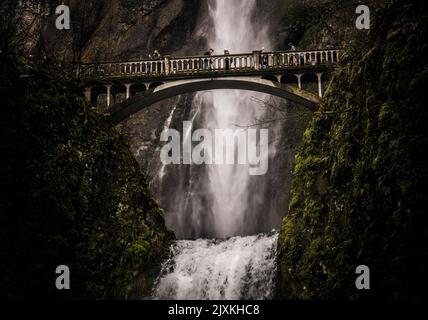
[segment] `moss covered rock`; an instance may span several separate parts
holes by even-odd
[[[17,62],[4,54],[1,60],[0,96],[2,100],[0,114],[1,127],[0,144],[1,153],[0,180],[0,224],[1,252],[0,295],[11,297],[102,298],[142,298],[151,289],[151,283],[162,258],[168,254],[168,244],[174,235],[165,228],[162,211],[150,193],[144,178],[123,137],[108,121],[107,117],[90,108],[85,102],[79,82],[67,74],[52,76],[42,67],[37,67],[27,62]],[[59,291],[55,288],[55,267],[63,264],[69,266],[71,271],[71,290]]]
[[[278,294],[280,298],[297,299],[349,299],[372,298],[409,299],[426,297],[428,293],[428,262],[426,199],[428,192],[428,159],[424,152],[428,146],[428,110],[425,103],[428,63],[426,12],[422,1],[398,1],[388,1],[384,9],[376,13],[368,41],[356,41],[360,46],[346,52],[324,101],[305,134],[304,142],[296,158],[295,178],[289,214],[284,220],[279,239],[278,276]],[[355,270],[359,264],[371,267],[371,291],[358,291],[355,287]]]

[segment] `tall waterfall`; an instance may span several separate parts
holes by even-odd
[[[217,238],[256,234],[269,231],[279,226],[284,208],[275,201],[275,184],[271,181],[277,179],[275,171],[270,169],[267,174],[262,176],[252,176],[248,174],[249,170],[248,165],[181,165],[177,166],[163,166],[158,175],[161,204],[167,209],[166,221],[168,226],[175,231],[178,238],[192,239],[204,237]],[[208,45],[215,50],[214,54],[223,54],[225,48],[232,53],[242,53],[264,48],[268,50],[271,46],[266,25],[255,23],[257,14],[256,0],[208,0],[209,25],[206,36]],[[194,131],[200,128],[212,130],[218,129],[232,129],[236,133],[253,127],[266,113],[266,108],[259,103],[269,97],[260,93],[232,90],[213,90],[215,91],[197,93],[193,99],[192,106],[183,118],[171,122],[176,129],[181,129],[183,120],[192,121]],[[270,127],[269,138],[269,154],[263,154],[263,161],[275,166],[276,143],[279,131],[277,127]],[[189,140],[192,132],[182,132],[182,139]],[[248,141],[253,146],[258,141]],[[166,124],[171,124],[170,118]]]
[[[264,299],[272,297],[273,277],[275,270],[275,260],[277,232],[265,233],[279,226],[281,212],[277,212],[268,206],[269,200],[267,198],[270,174],[263,176],[249,176],[249,165],[217,165],[191,166],[176,168],[162,168],[160,175],[162,186],[172,181],[174,186],[166,190],[162,188],[170,212],[166,217],[167,225],[176,232],[177,238],[198,240],[179,240],[172,247],[171,257],[164,265],[152,294],[155,299]],[[232,53],[250,52],[271,46],[266,29],[253,23],[256,12],[256,0],[208,0],[209,8],[209,15],[212,25],[207,36],[209,46],[215,50],[214,54],[223,54],[223,50],[228,50]],[[256,123],[265,114],[265,109],[257,102],[266,98],[263,94],[232,90],[220,90],[195,94],[188,119],[192,121],[194,128],[245,130]],[[275,154],[275,144],[270,144],[269,153],[261,156],[271,159]],[[189,132],[183,132],[183,139],[189,139]],[[201,238],[214,238],[223,240],[205,240]]]

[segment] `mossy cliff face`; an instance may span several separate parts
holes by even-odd
[[[0,147],[1,151],[0,182],[0,237],[1,241],[0,280],[0,295],[10,297],[101,298],[142,298],[150,290],[152,278],[161,261],[168,253],[168,245],[173,236],[164,226],[163,213],[149,192],[145,180],[122,135],[104,120],[102,115],[87,106],[79,84],[66,75],[53,77],[41,68],[24,62],[18,63],[3,54],[0,73],[0,94],[2,98]],[[68,265],[71,271],[71,290],[61,291],[55,289],[55,270],[58,265]]]
[[[428,50],[425,40],[427,36],[427,15],[422,1],[388,1],[384,10],[377,12],[368,39],[357,43],[357,49],[345,51],[342,63],[320,108],[306,132],[303,144],[296,158],[295,177],[289,214],[283,221],[279,242],[278,294],[280,298],[294,299],[369,298],[426,298],[428,291],[427,274],[428,248],[427,217],[428,172],[426,150],[428,146],[428,110],[426,106],[427,60]],[[358,291],[355,287],[355,270],[358,265],[368,265],[371,271],[371,291]]]

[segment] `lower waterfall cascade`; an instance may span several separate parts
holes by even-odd
[[[186,240],[181,240],[174,243],[171,249],[171,258],[165,262],[152,294],[153,299],[172,300],[253,300],[272,299],[274,291],[274,275],[276,271],[276,250],[278,233],[274,231],[268,234],[261,234],[256,236],[236,237],[225,240],[212,240],[200,239],[192,241]]]

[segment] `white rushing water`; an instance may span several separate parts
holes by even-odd
[[[250,185],[252,177],[248,173],[248,165],[212,165],[207,168],[208,172],[209,190],[212,200],[213,229],[217,237],[228,237],[247,233],[246,226],[251,224],[248,214],[250,201],[249,200],[251,190]],[[255,13],[256,5],[256,0],[211,0],[209,4],[209,12],[213,25],[213,32],[209,34],[208,43],[214,48],[216,54],[223,54],[223,50],[228,50],[232,53],[248,52],[270,46],[267,30],[252,23],[252,17]],[[199,93],[202,103],[213,106],[205,115],[204,122],[204,127],[210,130],[221,129],[245,130],[246,126],[253,125],[262,115],[265,111],[260,105],[254,102],[254,98],[262,100],[266,95],[251,92],[232,90],[217,90],[209,93]],[[248,146],[258,142],[256,141],[249,141]],[[263,157],[269,157],[266,153]],[[264,190],[258,190],[261,194]]]
[[[272,298],[274,285],[273,281],[276,268],[275,258],[277,239],[277,233],[243,237],[236,237],[225,240],[213,240],[177,241],[172,248],[172,257],[164,263],[160,277],[153,293],[154,299],[177,300],[235,300],[239,299],[252,300],[259,300]]]
[[[267,231],[280,227],[281,213],[286,209],[273,200],[275,196],[270,192],[276,188],[271,182],[278,178],[269,169],[266,175],[258,176],[250,176],[249,164],[217,165],[199,165],[162,166],[157,175],[156,185],[161,204],[166,210],[166,224],[175,232],[177,237],[183,239],[208,238],[224,238],[242,235],[249,235]],[[226,49],[231,53],[242,53],[264,48],[271,49],[270,36],[267,21],[259,22],[261,13],[256,0],[206,0],[208,4],[208,19],[203,19],[205,25],[200,27],[207,39],[207,46],[213,48],[216,54],[222,54]],[[212,132],[218,129],[232,129],[236,135],[248,129],[260,129],[264,126],[252,126],[266,115],[266,108],[259,103],[270,98],[266,95],[255,92],[232,90],[214,90],[207,92],[199,92],[193,97],[191,108],[186,105],[182,120],[192,122],[192,130],[181,131],[184,144],[191,143],[191,136],[194,130],[207,129]],[[276,142],[281,131],[279,126],[270,126],[269,131],[269,152],[260,154],[260,163],[272,164],[273,160],[276,155]],[[172,124],[174,128],[182,128],[182,123],[177,123],[178,119],[167,118],[165,130]],[[250,135],[246,146],[257,145],[259,136]],[[233,145],[237,141],[227,141]],[[175,112],[182,112],[181,108]]]
[[[224,240],[179,240],[172,246],[170,259],[164,263],[152,293],[153,299],[269,299],[273,296],[277,233],[262,234],[255,236],[250,236],[261,231],[258,221],[269,221],[268,213],[262,211],[265,205],[264,190],[268,180],[264,177],[255,178],[249,175],[249,165],[209,165],[203,169],[193,166],[171,170],[169,177],[178,188],[174,188],[168,195],[168,199],[175,211],[166,217],[167,222],[179,238],[195,238],[203,235]],[[208,44],[215,50],[215,54],[222,54],[225,49],[233,53],[251,52],[258,49],[270,48],[269,37],[265,28],[254,24],[252,19],[256,9],[256,0],[209,0],[209,13],[213,26],[208,37]],[[252,125],[266,112],[254,99],[264,100],[265,95],[234,90],[215,90],[217,91],[197,93],[193,101],[190,118],[193,124],[210,130],[221,129],[246,130],[241,128]],[[189,139],[190,132],[183,132],[183,140]],[[162,178],[166,175],[164,166],[160,173]],[[263,231],[270,230],[268,223]],[[172,122],[168,119],[167,126]]]
[[[165,122],[162,134],[167,131],[170,127],[175,111],[177,108],[177,106],[174,106],[169,116]],[[158,179],[159,179],[161,183],[165,175],[165,171],[166,165],[164,164],[162,164],[162,166],[158,174]]]

